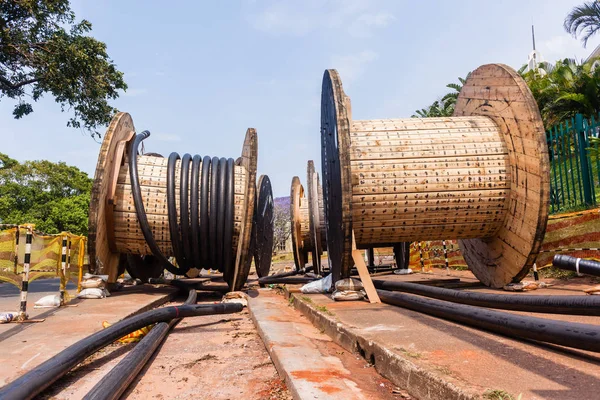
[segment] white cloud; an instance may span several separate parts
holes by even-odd
[[[278,2],[258,11],[249,13],[248,18],[249,23],[256,29],[271,34],[286,34],[294,36],[304,36],[318,29],[326,29],[341,30],[353,36],[370,36],[373,29],[384,28],[396,18],[391,13],[372,9],[372,3],[365,0],[332,0],[326,1],[306,0],[301,2]]]
[[[584,48],[578,40],[565,33],[564,35],[559,35],[542,42],[538,49],[546,61],[553,62],[560,59],[569,58],[577,58],[578,60],[585,59],[593,51],[593,47]]]
[[[175,134],[171,134],[159,133],[158,134],[154,134],[153,133],[152,138],[157,141],[170,142],[177,142],[181,141],[181,136]]]
[[[332,57],[331,62],[332,67],[338,70],[343,83],[346,87],[363,74],[369,64],[378,58],[378,53],[370,50],[365,50],[359,53],[347,55],[336,55]]]

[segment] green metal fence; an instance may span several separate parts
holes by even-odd
[[[584,118],[581,114],[577,114],[575,117],[551,128],[546,133],[550,159],[550,188],[551,213],[574,211],[594,207],[600,199],[600,143],[598,139],[600,130],[600,119],[593,116],[589,119]]]

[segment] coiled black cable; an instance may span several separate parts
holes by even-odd
[[[146,216],[137,172],[137,157],[133,156],[129,157],[129,168],[134,204],[141,230],[152,253],[169,272],[182,276],[192,268],[218,269],[227,280],[233,273],[235,259],[232,252],[234,225],[234,196],[235,164],[233,159],[193,156],[186,154],[181,157],[174,152],[169,155],[167,163],[167,207],[171,244],[178,266],[173,265],[160,250],[155,240]],[[141,142],[151,135],[147,130],[136,136],[130,146],[130,154],[136,155]],[[180,159],[179,196],[179,214],[176,199],[176,167]]]

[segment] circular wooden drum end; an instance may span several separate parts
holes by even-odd
[[[244,198],[244,213],[240,233],[240,243],[238,247],[234,272],[232,276],[228,276],[227,280],[231,291],[239,291],[244,285],[248,276],[253,256],[253,252],[251,248],[251,237],[254,209],[256,186],[257,161],[258,153],[258,140],[255,128],[248,128],[245,138],[241,157],[235,162],[247,169],[247,181],[245,187],[246,192]]]
[[[309,160],[307,166],[307,182],[308,196],[309,222],[309,227],[312,251],[313,266],[316,274],[321,274],[321,256],[323,252],[321,236],[321,226],[319,204],[319,192],[318,188],[319,184],[318,174],[316,173],[313,160]]]
[[[88,247],[91,272],[109,275],[109,282],[116,282],[120,254],[111,250],[108,232],[115,232],[112,223],[112,218],[107,218],[107,211],[112,205],[108,204],[109,198],[114,191],[119,168],[123,161],[127,142],[133,137],[135,130],[131,116],[127,113],[119,112],[113,118],[104,137],[99,156],[92,188],[89,212],[89,220]]]
[[[296,270],[304,268],[307,262],[307,253],[304,247],[302,236],[302,221],[300,207],[301,209],[301,203],[304,196],[304,189],[298,176],[294,176],[292,180],[290,195],[290,206],[291,228],[291,232],[292,246]]]
[[[509,174],[511,186],[506,220],[493,237],[459,240],[461,251],[470,269],[481,282],[492,287],[501,287],[512,281],[518,281],[526,275],[533,264],[541,246],[548,217],[549,195],[549,160],[544,128],[537,105],[526,83],[511,67],[499,64],[489,64],[480,67],[471,73],[461,91],[456,104],[454,116],[486,116],[493,120],[500,129],[509,152],[510,168]]]
[[[269,177],[265,175],[261,175],[258,180],[257,189],[257,198],[254,216],[254,222],[252,230],[252,238],[255,266],[258,277],[263,277],[268,276],[271,265],[273,249],[274,224],[274,204],[271,183]]]
[[[353,264],[351,256],[352,248],[352,186],[349,151],[350,141],[350,102],[344,92],[338,72],[333,69],[325,71],[322,84],[321,117],[322,170],[324,213],[327,222],[326,227],[327,247],[329,262],[334,283],[343,276],[349,276]]]

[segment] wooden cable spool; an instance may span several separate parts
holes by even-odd
[[[254,220],[252,229],[251,246],[254,256],[254,263],[257,274],[259,278],[268,276],[271,266],[273,250],[274,232],[274,202],[271,185],[269,177],[265,175],[261,175],[258,180],[257,187],[257,200],[255,204]]]
[[[322,189],[320,182],[319,174],[315,171],[314,162],[310,159],[307,164],[307,196],[309,224],[310,246],[310,250],[312,254],[313,266],[317,274],[321,274],[322,270],[321,257],[327,245],[326,238],[326,230],[324,214]]]
[[[140,229],[135,210],[127,160],[130,156],[128,143],[135,137],[135,127],[129,114],[120,112],[113,119],[104,137],[96,169],[92,190],[89,221],[89,241],[90,269],[96,273],[107,274],[110,282],[116,282],[120,254],[150,255],[151,252]],[[255,129],[249,128],[246,134],[241,157],[236,160],[234,168],[234,219],[232,252],[235,256],[234,268],[227,282],[232,290],[239,290],[244,284],[248,275],[252,258],[250,246],[256,187],[257,145],[257,135]],[[166,189],[167,159],[162,157],[138,155],[139,182],[147,217],[155,240],[162,253],[167,257],[174,255],[169,232]],[[177,161],[175,172],[176,180],[175,185],[178,192],[181,161]],[[176,203],[179,211],[179,199]]]
[[[304,194],[304,188],[296,175],[292,180],[290,195],[291,237],[293,254],[296,270],[299,270],[305,267],[308,260],[308,254],[311,249],[311,242],[309,224],[309,215],[308,202]]]
[[[459,95],[453,118],[352,120],[350,100],[345,94],[337,70],[326,70],[323,78],[321,112],[322,170],[328,251],[334,282],[343,277],[348,277],[353,263],[351,255],[353,233],[358,248],[389,246],[395,243],[439,239],[459,239],[461,251],[471,270],[480,281],[489,286],[498,287],[523,278],[533,264],[541,245],[548,217],[549,193],[549,160],[543,124],[535,100],[523,79],[510,67],[499,64],[488,64],[480,67],[471,73]]]
[[[313,161],[309,160],[307,166],[307,182],[308,190],[305,197],[304,187],[297,176],[293,178],[291,187],[290,208],[292,247],[293,247],[294,259],[297,270],[304,268],[308,260],[308,254],[311,254],[314,269],[319,275],[322,271],[321,260],[321,256],[327,244],[325,235],[326,231],[323,207],[322,191],[319,181],[319,177],[315,170]]]

